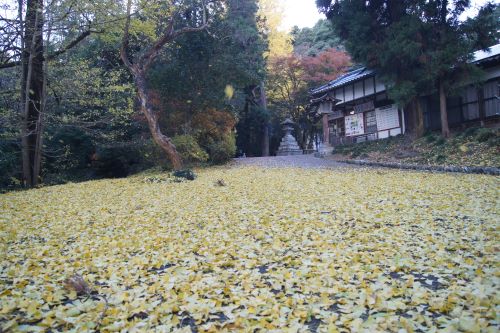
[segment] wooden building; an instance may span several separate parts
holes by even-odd
[[[411,118],[405,111],[388,98],[385,86],[374,71],[364,66],[353,70],[330,82],[311,91],[311,104],[312,110],[323,117],[323,123],[328,125],[328,131],[325,131],[324,140],[333,145],[362,142],[369,140],[375,140],[406,133],[407,128],[412,127]],[[473,63],[483,68],[486,74],[480,87],[472,85],[464,87],[457,95],[448,97],[448,119],[450,127],[492,124],[498,124],[500,117],[500,43],[490,48],[489,52],[478,51],[474,55]],[[420,101],[423,109],[424,125],[426,130],[436,130],[440,128],[439,99],[437,94],[421,97]]]

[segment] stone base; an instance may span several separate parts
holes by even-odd
[[[325,144],[323,143],[319,145],[318,152],[317,151],[314,155],[315,157],[319,157],[322,158],[333,153],[334,149],[334,147],[329,144]]]
[[[288,150],[286,151],[279,151],[277,152],[277,156],[286,156],[299,155],[303,155],[303,151],[301,150]]]
[[[277,156],[285,156],[298,155],[302,155],[303,153],[294,137],[288,132],[282,139],[277,154]]]

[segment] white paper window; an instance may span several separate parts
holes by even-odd
[[[376,113],[377,127],[379,131],[400,127],[399,120],[398,110],[396,105],[392,105],[376,109]]]

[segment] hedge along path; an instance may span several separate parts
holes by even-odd
[[[200,170],[198,178],[190,182],[146,182],[144,176],[64,185],[0,195],[0,326],[5,331],[82,331],[86,330],[144,332],[231,332],[235,331],[316,332],[382,331],[431,332],[441,331],[492,332],[497,331],[498,277],[498,199],[499,177],[482,175],[421,173],[412,171],[357,169],[330,170],[316,169],[239,167]],[[64,288],[64,280],[78,273],[100,297],[78,296],[76,292]],[[216,185],[221,178],[226,186]]]

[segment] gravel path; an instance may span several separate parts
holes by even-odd
[[[279,167],[288,167],[311,168],[326,168],[330,169],[337,168],[355,168],[359,166],[342,163],[327,159],[314,157],[313,155],[297,155],[293,156],[284,156],[262,157],[240,158],[233,159],[234,166],[255,166],[276,168]]]

